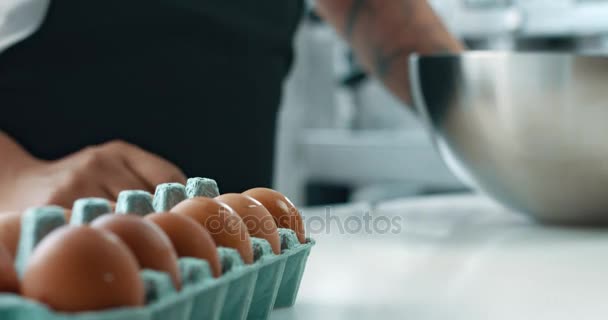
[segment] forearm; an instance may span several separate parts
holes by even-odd
[[[0,185],[13,176],[15,172],[24,167],[32,164],[37,161],[25,150],[6,134],[0,131]]]
[[[316,0],[321,15],[336,27],[343,36],[351,45],[360,61],[366,69],[376,75],[397,96],[406,103],[410,103],[408,68],[408,56],[414,52],[424,54],[446,52],[457,52],[463,50],[463,45],[451,36],[426,0]]]

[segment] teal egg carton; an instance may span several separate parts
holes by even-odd
[[[141,270],[141,276],[146,288],[146,306],[137,308],[122,308],[93,312],[71,313],[62,313],[54,311],[42,304],[13,294],[0,294],[0,319],[5,320],[160,320],[168,319],[177,320],[261,320],[269,318],[273,309],[293,306],[305,268],[306,261],[315,242],[309,238],[305,244],[300,244],[296,235],[292,230],[279,228],[281,244],[281,254],[275,256],[267,240],[251,237],[255,263],[248,265],[244,264],[238,252],[230,248],[218,247],[223,273],[218,279],[213,277],[209,264],[204,260],[192,258],[180,258],[179,263],[182,279],[182,290],[176,291],[168,274],[151,270]],[[19,274],[23,274],[23,269],[36,244],[54,229],[62,225],[63,209],[58,207],[44,207],[29,210],[22,218],[22,230],[16,263]],[[99,199],[80,199],[72,215],[72,224],[83,224],[98,216],[97,212],[108,205]],[[153,201],[149,194],[138,192],[129,195],[139,194],[139,198],[132,202],[136,213],[143,215],[154,207],[165,211],[178,200],[168,205],[160,199],[154,199],[155,203],[148,205],[148,201]],[[125,199],[119,206],[130,205]],[[193,192],[190,187],[188,194],[189,198]],[[123,197],[129,198],[128,191]],[[141,196],[147,200],[142,202]]]

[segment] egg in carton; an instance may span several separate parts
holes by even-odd
[[[290,229],[278,228],[281,253],[275,254],[270,243],[264,239],[251,237],[253,264],[245,264],[239,252],[233,248],[218,247],[222,271],[222,276],[215,278],[208,261],[186,257],[179,259],[182,288],[177,292],[171,278],[167,273],[151,270],[141,270],[140,275],[145,288],[146,303],[144,307],[122,308],[91,312],[63,313],[52,310],[41,303],[13,294],[0,294],[0,319],[81,319],[92,320],[185,319],[267,319],[273,308],[288,307],[294,304],[307,259],[314,242],[311,238],[302,241],[303,230],[297,233]],[[129,213],[144,216],[156,211],[163,212],[169,210],[186,199],[198,197],[214,197],[219,195],[217,184],[212,179],[194,178],[189,180],[186,186],[174,183],[159,185],[154,196],[144,191],[125,191],[121,193],[116,205],[117,214]],[[29,258],[40,241],[54,230],[66,224],[64,209],[56,207],[44,207],[29,210],[22,216],[20,237],[15,264],[17,272],[21,276]],[[110,203],[102,199],[82,199],[75,202],[70,219],[70,225],[85,225],[110,210]]]

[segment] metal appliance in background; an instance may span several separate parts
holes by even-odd
[[[418,194],[422,192],[464,188],[443,163],[433,146],[429,136],[410,108],[393,97],[376,81],[368,77],[356,67],[349,49],[332,29],[311,12],[303,22],[296,38],[296,58],[295,65],[285,86],[282,106],[279,114],[275,168],[275,187],[290,197],[297,204],[316,204],[338,201],[345,199],[327,197],[328,192],[318,192],[325,199],[312,199],[307,196],[308,185],[340,186],[352,191],[350,201],[373,201]]]
[[[552,51],[556,50],[565,51],[603,52],[608,50],[608,0],[432,0],[436,7],[452,30],[466,41],[472,49],[498,49],[517,50]]]

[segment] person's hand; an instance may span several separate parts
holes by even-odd
[[[89,147],[57,161],[33,161],[27,165],[20,168],[17,172],[13,172],[14,181],[10,181],[11,185],[7,187],[7,181],[2,181],[3,186],[0,196],[0,210],[22,210],[31,206],[52,204],[70,208],[76,199],[84,197],[99,197],[115,200],[120,191],[134,189],[145,190],[153,192],[157,184],[168,182],[176,182],[185,183],[186,178],[179,168],[168,161],[135,146],[121,141],[114,141],[102,145]]]

